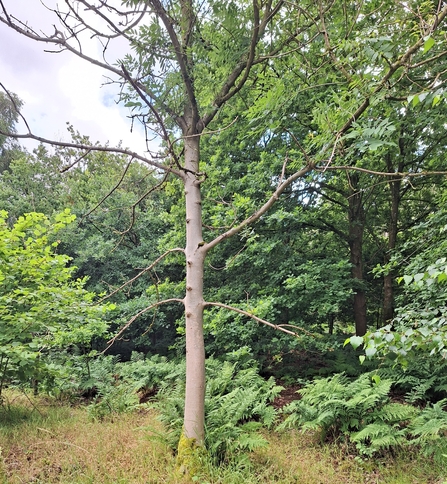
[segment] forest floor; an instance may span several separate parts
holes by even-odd
[[[163,430],[154,410],[143,407],[136,412],[114,416],[101,421],[91,420],[86,407],[63,404],[41,397],[37,399],[21,394],[7,394],[0,411],[0,484],[33,484],[137,484],[180,483],[185,481],[176,476],[175,456],[157,437]],[[204,465],[203,475],[195,477],[193,482],[201,484],[256,484],[260,483],[313,484],[444,484],[447,472],[422,455],[402,453],[368,461],[360,460],[341,443],[322,445],[313,437],[294,431],[281,433],[264,431],[264,435],[270,445],[251,453],[238,463],[217,468],[210,465]],[[283,403],[295,397],[296,388],[283,392]]]

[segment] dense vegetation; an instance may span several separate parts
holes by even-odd
[[[153,13],[146,24],[119,32],[130,44],[129,54],[120,61],[121,70],[103,64],[127,86],[121,96],[133,115],[160,136],[159,154],[140,158],[124,149],[99,146],[69,126],[72,142],[49,148],[42,144],[31,154],[15,141],[21,101],[11,93],[0,94],[0,393],[5,413],[14,411],[9,393],[13,387],[44,392],[60,402],[85,403],[90,421],[107,424],[121,414],[154,407],[163,425],[152,422],[144,431],[159,437],[164,448],[179,452],[178,466],[190,475],[201,475],[205,461],[209,466],[249,466],[248,454],[263,448],[281,432],[299,429],[365,463],[369,458],[423,452],[437,470],[442,468],[447,452],[447,313],[446,104],[445,23],[447,5],[430,2],[307,2],[300,6],[287,2],[207,2],[123,2],[135,16],[144,5]],[[188,391],[202,401],[204,433],[197,433],[191,448],[183,414]],[[192,366],[183,356],[202,344],[207,387],[201,388],[201,359]],[[283,387],[301,388],[287,406],[277,404]],[[200,336],[191,347],[191,313],[199,324]],[[55,35],[45,40],[67,48],[69,39]],[[2,23],[19,28],[3,11]],[[92,12],[111,11],[106,2]],[[196,296],[198,314],[188,311]],[[191,265],[203,269],[191,275]]]

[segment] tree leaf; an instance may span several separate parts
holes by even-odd
[[[347,342],[348,341],[354,349],[358,348],[362,343],[363,345],[364,340],[362,336],[354,336],[349,338],[348,338]],[[346,345],[346,342],[345,343]]]
[[[425,53],[431,49],[435,44],[435,40],[431,37],[428,37],[425,41],[423,49],[424,54]]]

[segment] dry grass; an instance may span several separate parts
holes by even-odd
[[[25,404],[31,413],[18,424],[5,426],[0,423],[0,445],[2,449],[4,473],[8,484],[31,483],[121,483],[174,483],[175,479],[172,474],[175,463],[174,457],[161,443],[149,440],[146,433],[138,429],[143,426],[160,426],[150,411],[123,415],[116,419],[99,422],[90,421],[84,408],[56,407],[45,405],[40,401],[37,407],[42,416],[25,401],[18,402],[16,398],[16,403]]]
[[[55,406],[50,400],[39,399],[34,408],[25,396],[10,394],[9,399],[14,401],[9,412],[0,411],[0,444],[3,462],[0,457],[0,484],[40,483],[83,484],[147,484],[178,483],[182,481],[175,475],[175,457],[161,442],[148,438],[148,431],[140,428],[148,426],[163,431],[152,410],[147,410],[125,415],[101,422],[90,420],[84,407]],[[335,446],[321,447],[309,437],[295,431],[282,434],[271,433],[265,434],[271,445],[253,453],[247,461],[218,469],[205,465],[204,475],[193,481],[202,484],[260,484],[264,483],[301,484],[443,484],[442,480],[426,459],[412,460],[410,456],[376,462],[361,463],[345,449]]]

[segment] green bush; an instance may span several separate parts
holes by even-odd
[[[28,383],[32,379],[36,382],[63,370],[63,360],[55,364],[54,353],[69,355],[66,351],[80,345],[89,345],[92,339],[104,336],[109,326],[103,318],[106,311],[114,308],[112,304],[94,305],[95,294],[84,290],[86,279],[73,280],[75,267],[69,265],[70,257],[57,253],[56,249],[59,243],[55,239],[59,232],[75,219],[68,209],[49,220],[45,215],[38,213],[29,213],[19,218],[12,227],[8,226],[6,212],[0,210],[0,396],[3,385],[10,382]]]

